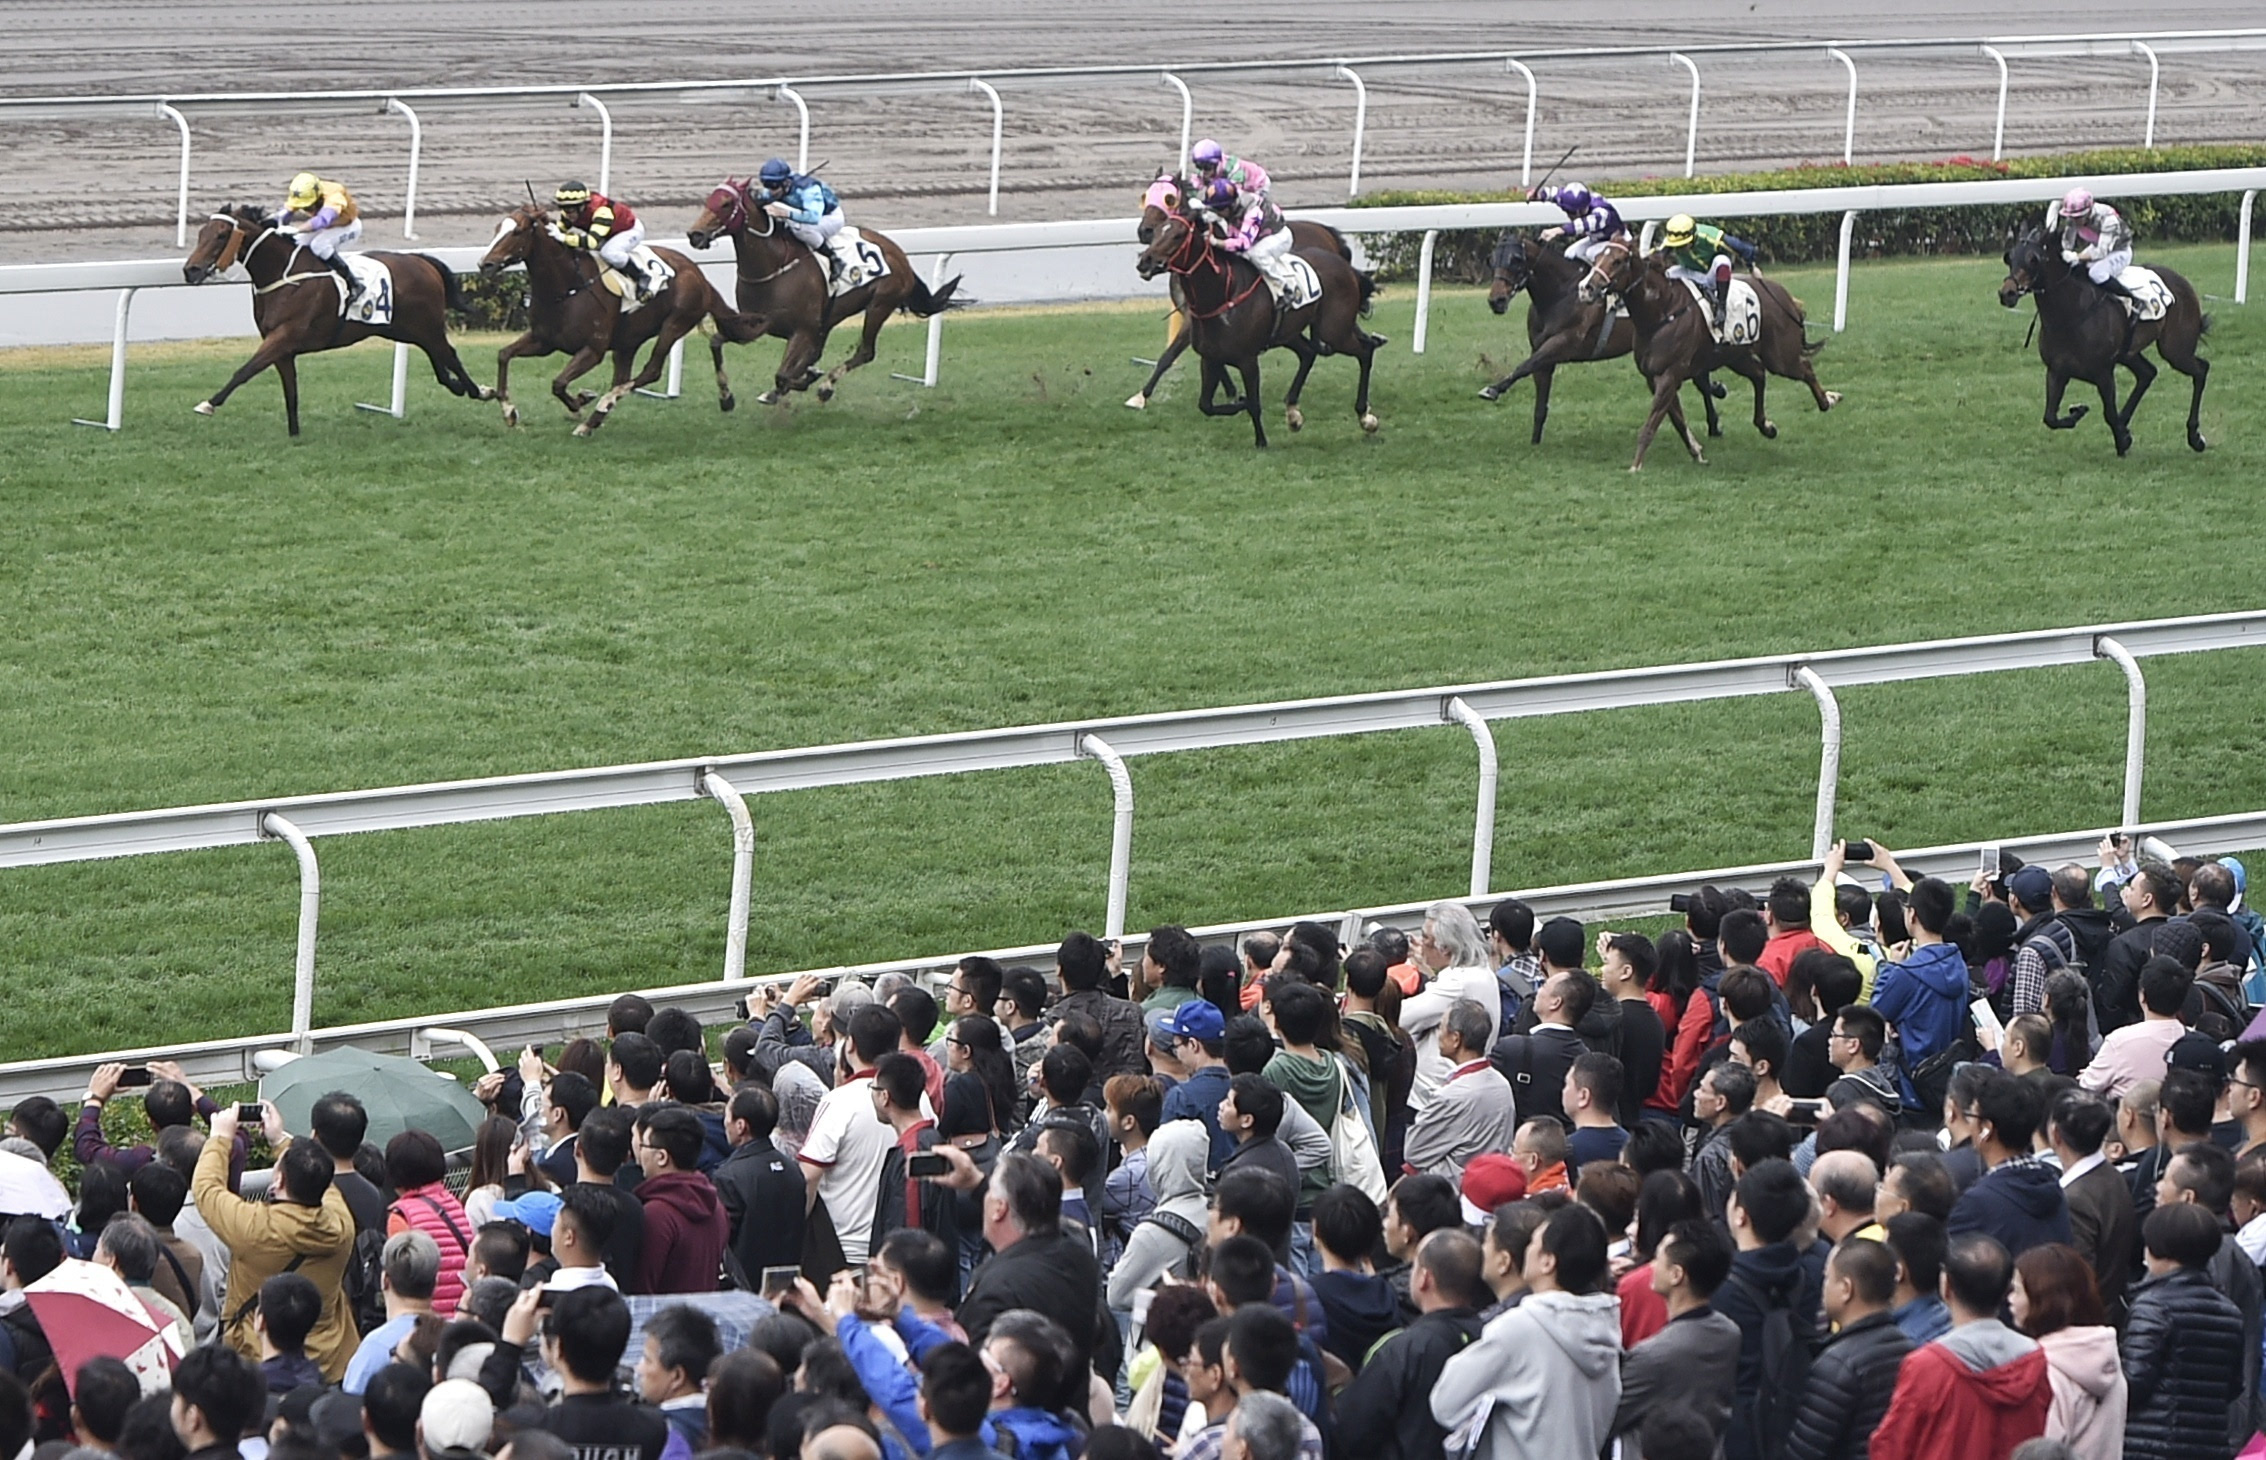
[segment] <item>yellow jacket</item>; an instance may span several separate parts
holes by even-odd
[[[332,1383],[340,1381],[359,1341],[346,1306],[343,1277],[355,1240],[355,1221],[335,1185],[326,1192],[322,1206],[314,1208],[286,1201],[252,1201],[227,1189],[230,1143],[210,1139],[199,1159],[190,1190],[198,1211],[231,1254],[220,1337],[256,1364],[261,1352],[250,1309],[264,1280],[282,1273],[295,1257],[301,1259],[295,1269],[325,1294],[323,1311],[308,1339],[305,1350]]]
[[[332,210],[335,216],[329,226],[341,226],[358,220],[358,207],[353,197],[343,185],[329,180],[321,180],[319,184],[320,196],[316,209],[309,212],[307,216],[311,217],[323,210]]]
[[[1836,882],[1831,878],[1821,878],[1813,889],[1811,901],[1812,914],[1811,931],[1832,951],[1850,959],[1860,973],[1862,981],[1859,1002],[1870,1003],[1877,972],[1877,960],[1860,945],[1840,923],[1835,904]]]

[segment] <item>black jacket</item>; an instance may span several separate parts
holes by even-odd
[[[1083,1393],[1083,1376],[1091,1366],[1100,1323],[1109,1322],[1113,1340],[1116,1326],[1101,1307],[1101,1269],[1085,1238],[1058,1232],[1049,1236],[1026,1237],[980,1264],[955,1315],[972,1343],[980,1348],[996,1317],[1017,1307],[1033,1309],[1060,1324],[1071,1337],[1075,1347],[1066,1385]]]
[[[1470,1308],[1429,1312],[1386,1342],[1339,1396],[1332,1436],[1336,1454],[1363,1460],[1440,1460],[1447,1431],[1433,1417],[1428,1397],[1447,1361],[1477,1338],[1483,1325]]]
[[[1714,1295],[1713,1308],[1738,1326],[1741,1335],[1732,1420],[1725,1438],[1725,1453],[1733,1460],[1763,1460],[1762,1438],[1755,1430],[1757,1399],[1764,1381],[1764,1335],[1766,1308],[1789,1308],[1796,1336],[1810,1340],[1819,1329],[1821,1286],[1812,1255],[1797,1248],[1791,1240],[1736,1254],[1730,1277]]]
[[[2234,1304],[2243,1321],[2243,1383],[2240,1391],[2247,1399],[2233,1408],[2228,1425],[2232,1448],[2239,1449],[2258,1428],[2258,1393],[2261,1368],[2262,1320],[2266,1320],[2266,1279],[2229,1232],[2205,1270],[2214,1288]]]
[[[1577,1058],[1591,1049],[1579,1033],[1559,1025],[1538,1026],[1531,1034],[1513,1034],[1498,1040],[1490,1054],[1491,1063],[1512,1085],[1516,1115],[1520,1123],[1542,1115],[1569,1125],[1562,1103],[1565,1075]]]
[[[1102,1083],[1115,1074],[1147,1074],[1148,1068],[1145,1053],[1146,1030],[1140,1006],[1127,1000],[1115,998],[1099,990],[1083,990],[1066,994],[1052,1005],[1049,1012],[1056,1020],[1068,1013],[1084,1013],[1095,1019],[1103,1031],[1103,1052],[1094,1069],[1095,1082]]]
[[[2140,970],[2153,952],[2153,940],[2160,919],[2151,919],[2119,933],[2103,952],[2099,966],[2089,966],[2088,972],[2095,994],[2097,1021],[2102,1033],[2141,1021],[2138,986]]]
[[[578,1460],[660,1460],[673,1431],[659,1409],[637,1403],[619,1391],[607,1394],[569,1395],[524,1422],[522,1427],[547,1431],[567,1444]],[[498,1343],[483,1364],[478,1380],[499,1411],[512,1405],[525,1356],[520,1344]]]
[[[1620,1000],[1619,1046],[1615,1053],[1622,1062],[1625,1076],[1618,1108],[1618,1122],[1626,1129],[1635,1130],[1645,1101],[1651,1098],[1657,1088],[1666,1046],[1666,1033],[1656,1010],[1644,999]]]
[[[2244,1367],[2244,1324],[2236,1305],[2215,1289],[2204,1271],[2189,1269],[2145,1281],[2133,1294],[2131,1313],[2122,1344],[2122,1359],[2130,1394],[2124,1454],[2131,1460],[2221,1460],[2231,1454],[2228,1411],[2241,1396]]]
[[[2065,1188],[2073,1245],[2095,1271],[2103,1304],[2113,1324],[2121,1319],[2134,1256],[2138,1246],[2138,1224],[2129,1182],[2114,1166],[2105,1163],[2090,1170]]]
[[[1887,1411],[1903,1360],[1914,1346],[1886,1311],[1857,1320],[1830,1338],[1814,1358],[1781,1460],[1865,1460],[1869,1438]]]
[[[2054,916],[2070,933],[2078,959],[2096,979],[2109,945],[2114,941],[2116,930],[2108,912],[2099,908],[2088,907],[2058,911]]]
[[[805,1210],[804,1179],[796,1161],[782,1154],[768,1137],[734,1148],[712,1174],[731,1225],[726,1264],[735,1284],[749,1291],[757,1290],[765,1266],[801,1266]]]

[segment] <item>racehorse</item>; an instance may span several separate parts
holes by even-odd
[[[761,320],[766,334],[788,340],[771,389],[756,398],[769,405],[816,382],[818,399],[830,400],[841,377],[874,359],[880,328],[901,308],[925,319],[953,306],[958,275],[933,291],[917,276],[902,248],[878,232],[861,229],[861,235],[887,265],[881,277],[837,295],[831,294],[828,259],[804,245],[767,212],[750,179],[726,179],[709,193],[687,236],[693,248],[705,250],[720,232],[732,236],[737,256],[736,301],[742,314]],[[865,318],[859,346],[852,356],[821,379],[818,365],[831,329],[861,311]]]
[[[1634,243],[1622,238],[1606,244],[1578,288],[1581,299],[1592,303],[1613,292],[1627,301],[1635,331],[1637,365],[1653,388],[1652,408],[1639,434],[1632,471],[1640,470],[1648,448],[1664,416],[1674,422],[1695,462],[1705,464],[1701,445],[1684,420],[1678,393],[1684,380],[1700,377],[1713,362],[1739,374],[1754,384],[1756,429],[1767,439],[1775,439],[1777,428],[1767,415],[1765,397],[1767,374],[1805,382],[1822,413],[1842,399],[1819,384],[1810,358],[1824,346],[1805,339],[1803,306],[1773,279],[1749,276],[1759,304],[1759,335],[1753,346],[1716,345],[1710,333],[1707,311],[1684,285],[1668,276],[1661,256],[1638,256]]]
[[[348,346],[373,336],[413,344],[425,352],[441,384],[456,395],[484,401],[492,395],[470,377],[447,336],[446,309],[466,307],[459,283],[447,266],[429,255],[387,252],[366,255],[386,265],[392,276],[392,323],[366,324],[342,318],[340,281],[327,265],[310,257],[301,268],[304,245],[256,207],[228,205],[207,221],[183,267],[184,282],[195,286],[241,262],[253,284],[253,313],[262,340],[252,357],[216,392],[193,409],[211,416],[237,388],[272,365],[281,383],[290,436],[300,435],[296,357]],[[319,284],[314,290],[295,287],[310,280]]]
[[[1168,214],[1179,208],[1192,191],[1189,182],[1168,169],[1162,169],[1144,194],[1143,211],[1135,235],[1143,245],[1153,242],[1156,231]],[[1177,274],[1169,282],[1173,307],[1167,345],[1146,384],[1124,403],[1130,408],[1143,409],[1163,378],[1186,349],[1188,344],[1186,310]],[[1353,252],[1342,234],[1328,225],[1291,219],[1288,224],[1294,248],[1320,248],[1336,252],[1350,264]]]
[[[1492,257],[1493,279],[1487,303],[1496,315],[1506,315],[1513,295],[1524,291],[1531,300],[1527,326],[1531,354],[1506,377],[1479,390],[1481,399],[1495,401],[1522,379],[1532,376],[1535,384],[1532,445],[1541,443],[1548,412],[1555,369],[1561,364],[1611,360],[1634,351],[1635,329],[1625,314],[1617,313],[1608,300],[1584,303],[1577,292],[1584,269],[1563,252],[1514,232],[1504,233]],[[1705,371],[1698,381],[1710,438],[1722,435],[1716,403],[1725,392]]]
[[[1294,432],[1304,425],[1296,403],[1316,357],[1324,353],[1344,353],[1356,357],[1360,372],[1355,407],[1363,431],[1374,434],[1380,423],[1368,406],[1373,353],[1384,341],[1361,328],[1358,318],[1375,285],[1332,249],[1297,248],[1292,251],[1312,266],[1321,286],[1318,300],[1287,312],[1277,310],[1273,292],[1254,264],[1216,249],[1208,228],[1182,207],[1168,213],[1135,266],[1143,279],[1168,271],[1181,280],[1192,344],[1204,363],[1201,411],[1210,417],[1249,412],[1258,448],[1266,447],[1260,404],[1260,355],[1273,348],[1289,348],[1300,357],[1300,365],[1286,396],[1286,422]],[[1215,405],[1215,397],[1230,364],[1242,379],[1243,397]]]
[[[565,352],[571,357],[551,388],[573,418],[596,403],[590,418],[578,421],[575,435],[586,437],[599,428],[621,400],[658,379],[669,351],[692,330],[716,323],[708,335],[722,411],[736,404],[723,368],[723,339],[745,344],[761,337],[760,323],[731,310],[692,260],[670,249],[653,250],[675,273],[663,292],[636,310],[625,310],[621,299],[603,286],[595,259],[558,241],[548,211],[532,205],[515,209],[500,222],[494,240],[479,265],[483,274],[495,274],[513,263],[525,264],[529,285],[529,329],[499,351],[495,394],[507,425],[519,425],[519,410],[508,394],[508,364],[515,358]],[[571,383],[598,363],[610,348],[615,359],[612,386],[603,396],[568,391]],[[637,352],[649,339],[655,344],[645,368],[631,378]]]
[[[2186,440],[2196,453],[2207,449],[2198,418],[2211,362],[2197,356],[2198,345],[2211,324],[2191,283],[2171,269],[2152,267],[2173,296],[2163,319],[2128,323],[2124,306],[2084,275],[2083,267],[2063,262],[2043,230],[2033,229],[2017,240],[2004,257],[2009,272],[1999,289],[2000,304],[2012,310],[2025,293],[2036,298],[2040,355],[2048,373],[2044,425],[2055,430],[2073,429],[2089,409],[2080,403],[2061,415],[2062,394],[2070,380],[2088,380],[2097,387],[2119,456],[2126,455],[2132,443],[2130,420],[2159,372],[2143,356],[2152,344],[2162,359],[2193,382]],[[2121,363],[2137,377],[2135,385],[2120,414],[2114,368]]]

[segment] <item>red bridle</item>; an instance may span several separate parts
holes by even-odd
[[[1232,271],[1218,260],[1213,249],[1208,230],[1184,213],[1174,212],[1167,220],[1179,222],[1185,230],[1182,241],[1165,263],[1166,271],[1187,277],[1200,268],[1206,268],[1232,281]],[[1255,276],[1252,283],[1239,293],[1233,294],[1215,309],[1207,311],[1186,310],[1187,317],[1193,320],[1210,320],[1223,315],[1250,297],[1264,281],[1262,276]],[[1195,257],[1189,257],[1193,248]]]

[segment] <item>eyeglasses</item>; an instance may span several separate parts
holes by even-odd
[[[1856,1036],[1839,1030],[1829,1032],[1829,1041],[1841,1041],[1846,1042],[1855,1040]]]
[[[947,1036],[945,1042],[948,1046],[965,1049],[970,1047],[966,1042],[951,1036]]]

